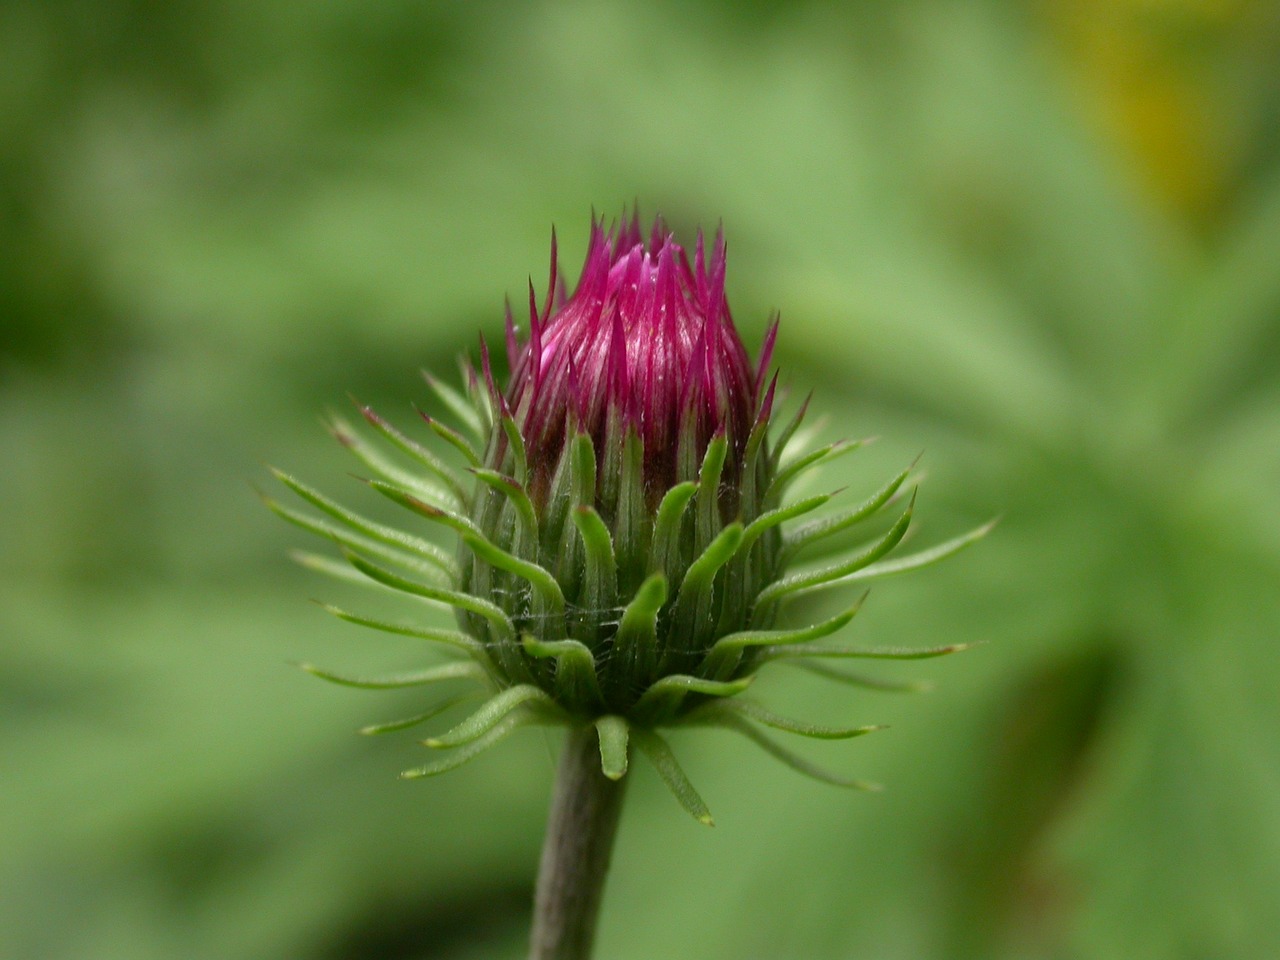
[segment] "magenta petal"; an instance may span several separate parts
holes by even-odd
[[[700,233],[691,259],[658,218],[653,222],[646,245],[636,214],[609,229],[593,218],[585,260],[575,291],[566,298],[553,292],[559,275],[554,240],[548,295],[541,309],[530,292],[530,333],[516,357],[506,397],[515,409],[528,452],[535,496],[547,488],[565,442],[564,424],[571,421],[591,435],[598,457],[607,456],[607,427],[615,415],[638,431],[645,448],[646,489],[662,491],[677,483],[674,450],[687,426],[695,431],[693,450],[703,452],[717,431],[723,431],[739,454],[761,409],[761,390],[777,327],[770,329],[759,365],[752,364],[733,324],[724,296],[725,248],[723,232],[718,230],[709,258]],[[490,377],[487,355],[482,352],[482,370]]]

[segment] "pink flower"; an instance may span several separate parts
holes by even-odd
[[[753,368],[732,320],[725,295],[725,244],[719,232],[708,263],[702,233],[697,234],[693,263],[658,218],[645,244],[637,216],[615,229],[593,222],[585,264],[573,295],[557,305],[550,295],[540,313],[531,297],[529,337],[518,345],[509,322],[508,341],[513,371],[505,399],[520,426],[529,456],[531,495],[543,504],[571,427],[579,427],[591,436],[598,459],[603,463],[631,431],[643,441],[645,490],[651,501],[682,479],[681,463],[699,464],[712,438],[724,431],[730,446],[724,481],[734,485],[744,445],[758,411],[762,373],[769,363],[774,331],[770,331],[759,365]],[[554,237],[551,276],[556,277]]]

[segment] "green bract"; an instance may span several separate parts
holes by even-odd
[[[762,665],[785,659],[845,681],[886,688],[893,685],[824,668],[822,658],[925,658],[955,652],[957,644],[916,650],[856,647],[822,642],[852,621],[863,599],[825,622],[794,626],[782,615],[789,599],[919,567],[952,554],[983,535],[989,526],[911,557],[887,559],[911,522],[915,493],[899,508],[910,470],[901,471],[862,504],[812,517],[833,495],[788,498],[792,482],[858,444],[838,443],[806,451],[797,437],[807,404],[780,428],[774,422],[775,379],[766,381],[776,323],[754,368],[735,331],[724,295],[724,244],[719,236],[709,259],[698,236],[693,263],[658,222],[646,245],[634,220],[611,232],[594,223],[585,267],[572,297],[549,295],[540,310],[532,296],[528,334],[521,340],[508,313],[509,384],[498,389],[483,342],[480,372],[467,366],[464,392],[427,378],[455,425],[425,416],[428,427],[446,447],[423,446],[365,407],[364,419],[397,455],[395,460],[340,422],[334,432],[374,475],[368,485],[422,519],[451,528],[459,544],[453,556],[419,536],[365,519],[282,472],[279,479],[325,518],[267,501],[282,517],[338,543],[349,565],[307,556],[307,564],[453,607],[458,631],[382,621],[330,607],[333,614],[361,625],[435,641],[459,660],[402,676],[361,680],[307,667],[325,679],[362,687],[396,687],[466,680],[481,684],[491,696],[463,722],[423,742],[444,756],[403,776],[428,777],[464,763],[524,724],[595,725],[605,775],[624,776],[633,745],[648,758],[688,812],[710,823],[711,818],[657,729],[685,725],[716,725],[742,733],[794,768],[834,784],[872,786],[822,771],[778,744],[763,728],[828,739],[857,737],[878,727],[823,727],[779,716],[742,695]],[[886,531],[842,559],[806,564],[817,546],[890,509],[899,509]],[[446,698],[411,718],[365,728],[378,734],[426,722],[457,701]],[[553,242],[551,291],[557,289]]]

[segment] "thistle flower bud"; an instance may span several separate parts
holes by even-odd
[[[512,377],[500,389],[482,338],[480,371],[466,367],[466,395],[428,377],[460,428],[426,416],[428,426],[468,462],[471,484],[436,454],[366,408],[362,412],[371,427],[417,466],[416,472],[392,462],[339,421],[334,432],[377,476],[369,485],[422,517],[455,530],[459,547],[452,557],[425,539],[369,521],[282,473],[279,478],[338,525],[268,501],[281,516],[341,543],[350,566],[370,581],[454,607],[459,631],[380,621],[331,608],[341,618],[391,632],[419,636],[462,652],[464,658],[390,683],[347,678],[309,667],[324,678],[366,686],[424,684],[472,678],[493,696],[465,721],[424,743],[452,753],[405,776],[425,776],[452,769],[526,723],[596,726],[603,769],[613,779],[624,775],[633,744],[650,759],[685,808],[707,823],[711,818],[656,729],[681,725],[720,725],[745,734],[792,767],[834,784],[870,786],[820,770],[766,736],[761,726],[827,739],[860,736],[874,726],[822,727],[781,717],[741,695],[761,667],[778,660],[807,666],[818,658],[922,658],[954,652],[958,645],[911,650],[816,643],[852,621],[862,600],[822,623],[778,628],[779,610],[792,598],[934,563],[981,537],[989,526],[913,556],[886,561],[911,522],[914,498],[880,534],[834,563],[803,562],[898,501],[911,469],[902,470],[859,505],[800,523],[835,494],[788,498],[791,481],[859,444],[842,442],[793,454],[807,401],[789,422],[775,430],[775,378],[766,380],[778,324],[771,325],[753,365],[731,319],[725,293],[725,244],[718,233],[709,256],[699,233],[691,259],[658,219],[646,243],[636,217],[611,230],[593,222],[585,265],[571,297],[559,281],[553,235],[551,281],[540,306],[531,285],[527,334],[522,338],[508,309],[506,344]],[[825,675],[883,689],[889,684],[814,666]],[[379,732],[430,719],[439,709],[369,730]],[[335,564],[307,557],[308,564],[335,573]]]
[[[582,276],[567,303],[531,306],[528,338],[522,343],[508,324],[512,377],[504,394],[498,392],[484,351],[484,375],[500,423],[492,430],[485,457],[486,476],[503,476],[476,499],[471,519],[490,542],[549,573],[558,590],[529,590],[524,572],[468,547],[461,558],[464,590],[497,598],[522,639],[520,652],[508,642],[508,682],[533,682],[588,720],[599,713],[629,715],[659,678],[693,670],[717,638],[747,627],[753,611],[752,600],[777,567],[780,542],[776,529],[743,545],[745,526],[760,517],[775,469],[764,438],[769,413],[724,298],[724,240],[718,236],[709,263],[699,234],[693,264],[658,221],[646,246],[635,219],[615,232],[594,224]],[[581,645],[597,664],[597,685],[558,687],[559,665],[538,654],[538,644],[568,640]],[[503,640],[476,613],[462,613],[463,626],[500,649]],[[523,489],[534,516],[521,518],[524,500],[509,491]]]

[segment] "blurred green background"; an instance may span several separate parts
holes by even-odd
[[[721,733],[678,734],[675,744],[720,826],[699,828],[639,766],[606,899],[600,958],[1124,958],[1276,958],[1280,939],[1280,7],[1265,0],[904,0],[896,3],[650,2],[508,3],[5,0],[0,12],[0,950],[4,958],[291,958],[324,960],[519,957],[551,774],[548,745],[528,732],[448,778],[407,785],[395,773],[425,759],[413,737],[358,738],[359,725],[413,712],[415,697],[328,688],[287,665],[296,659],[367,672],[423,662],[421,648],[333,621],[306,600],[342,591],[287,562],[289,548],[316,545],[263,510],[253,492],[270,461],[365,506],[348,460],[318,423],[351,392],[408,425],[426,394],[417,367],[449,371],[480,329],[499,337],[502,297],[543,276],[553,222],[571,275],[584,250],[589,210],[660,209],[681,234],[723,220],[730,240],[729,295],[746,342],[757,348],[770,309],[783,311],[778,365],[799,392],[814,387],[831,436],[880,434],[882,441],[827,473],[858,496],[924,450],[918,546],[1003,515],[995,535],[941,568],[877,586],[849,638],[882,643],[986,642],[975,651],[929,664],[885,666],[883,676],[936,679],[936,692],[910,697],[836,689],[780,669],[760,681],[769,702],[818,721],[889,722],[892,730],[853,744],[801,745],[815,760],[889,784],[883,795],[855,795],[806,781]]]

